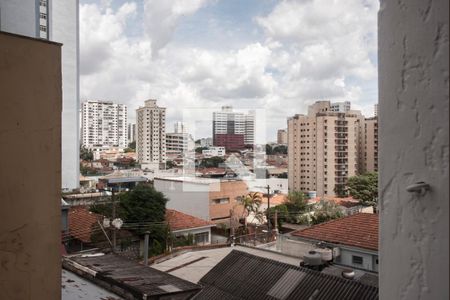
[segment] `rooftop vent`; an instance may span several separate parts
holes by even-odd
[[[355,276],[355,272],[351,269],[346,269],[342,271],[342,274],[341,272],[343,278],[353,280]]]

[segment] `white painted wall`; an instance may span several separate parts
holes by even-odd
[[[207,228],[201,228],[195,229],[197,228],[184,230],[175,231],[172,233],[176,236],[180,236],[182,235],[187,237],[190,233],[191,234],[194,236],[194,243],[195,241],[195,234],[206,233],[208,233],[208,242],[204,245],[211,244],[211,228],[209,227]]]
[[[4,0],[0,0],[0,30],[3,31],[27,36],[32,37],[37,37],[38,31],[37,27],[38,23],[37,19],[37,9],[39,9],[39,0],[22,0],[18,1]]]
[[[359,269],[362,269],[370,271],[377,271],[378,267],[375,264],[375,260],[378,256],[379,255],[361,252],[349,249],[346,249],[340,248],[340,256],[334,260],[336,261],[334,262],[344,265]],[[352,261],[352,256],[358,256],[363,258],[363,263],[361,264],[354,264]]]
[[[169,200],[167,203],[166,208],[175,210],[206,220],[210,220],[209,207],[209,185],[205,184],[198,184],[172,180],[174,181],[155,178],[154,181],[154,186],[156,190],[162,192]]]
[[[425,1],[421,0],[399,1],[381,0],[379,16],[379,142],[380,150],[379,154],[380,236],[380,299],[409,299],[449,299],[449,167],[449,20],[449,0]],[[431,185],[431,190],[423,196],[407,192],[406,187],[418,181],[423,181]]]
[[[62,43],[62,69],[63,91],[62,130],[62,188],[73,189],[79,187],[79,110],[80,106],[79,95],[79,14],[79,5],[78,0],[67,0],[63,1],[51,1],[50,30],[50,40]]]

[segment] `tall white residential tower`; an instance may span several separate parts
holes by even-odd
[[[127,137],[127,107],[123,104],[118,104],[108,101],[87,101],[82,104],[82,145],[88,148],[101,147],[111,147],[126,148],[128,144]]]

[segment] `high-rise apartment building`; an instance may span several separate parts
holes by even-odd
[[[246,145],[250,145],[254,144],[255,120],[254,111],[247,114],[239,112],[234,112],[232,106],[223,106],[221,111],[213,113],[213,146],[225,147],[228,150],[237,150],[244,149]]]
[[[374,116],[377,117],[378,115],[378,104],[374,104]]]
[[[331,103],[330,106],[330,111],[335,112],[347,112],[351,110],[351,102],[349,101],[342,101],[344,102],[339,102]]]
[[[277,143],[280,144],[287,144],[287,129],[279,129],[277,132]]]
[[[189,151],[194,150],[195,146],[195,143],[191,135],[187,131],[185,124],[181,122],[176,122],[174,125],[174,132],[170,133],[166,133],[166,151],[167,155],[172,154],[183,154]]]
[[[371,118],[367,118],[364,120],[363,129],[361,132],[361,137],[363,145],[361,150],[363,159],[362,169],[362,173],[378,171],[378,117],[373,117]]]
[[[131,143],[136,141],[136,124],[130,123],[128,124],[128,128],[127,137],[128,143]]]
[[[78,0],[66,0],[62,1],[48,0],[22,0],[18,1],[0,0],[0,30],[3,31],[36,38],[40,38],[62,43],[62,90],[63,94],[62,101],[62,140],[61,144],[62,152],[62,188],[73,189],[79,187],[79,87],[79,20],[78,16],[79,8]]]
[[[360,138],[361,125],[364,119],[359,111],[336,112],[331,110],[330,101],[319,101],[309,107],[307,115],[296,115],[288,119],[288,173],[289,189],[303,192],[316,191],[318,196],[342,194],[348,177],[358,174],[360,169],[359,160],[359,154],[361,145]]]
[[[160,107],[156,104],[157,100],[151,99],[145,101],[145,105],[136,110],[137,122],[136,146],[137,156],[137,160],[143,164],[156,164],[165,163],[166,159],[166,138],[165,127],[166,119],[165,121],[166,108]]]
[[[127,135],[128,130],[127,125],[127,107],[123,104],[118,104],[108,101],[87,101],[82,104],[82,145],[88,148],[107,147],[111,147],[126,148],[128,144]]]

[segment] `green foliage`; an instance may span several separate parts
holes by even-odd
[[[340,218],[344,216],[344,215],[342,211],[335,202],[331,201],[327,201],[322,199],[316,204],[312,215],[311,214],[311,219],[313,224],[317,224],[325,222],[334,219]]]
[[[293,192],[289,192],[288,197],[287,195],[288,200],[287,204],[286,204],[290,212],[296,212],[300,213],[305,212],[307,205],[307,197],[303,192],[297,191],[291,191]]]
[[[375,171],[371,173],[367,173],[362,175],[350,177],[348,180],[347,185],[349,193],[352,197],[360,201],[362,205],[370,206],[372,205],[376,206],[378,198],[378,175]]]
[[[150,231],[150,246],[149,255],[157,255],[163,253],[167,247],[167,242],[169,235],[169,227],[164,223],[165,219],[165,205],[168,200],[163,194],[157,191],[151,186],[147,184],[138,184],[133,190],[116,195],[116,217],[120,218],[126,223],[133,223],[133,228],[128,230],[142,236],[146,231]],[[90,207],[90,211],[112,218],[112,203],[104,203],[100,204],[95,204]]]
[[[286,222],[290,221],[290,214],[288,208],[286,204],[282,204],[269,208],[269,218],[272,225],[273,227],[275,223],[275,210],[277,213],[277,219],[278,227],[281,228],[284,222]]]
[[[136,141],[134,141],[128,144],[128,148],[126,149],[130,148],[128,149],[136,150]],[[129,152],[133,152],[135,151],[131,151]]]
[[[225,162],[225,159],[223,157],[219,157],[215,156],[217,157],[206,158],[202,159],[199,165],[200,168],[210,168],[214,167],[217,168],[221,163]]]
[[[286,154],[287,154],[287,146],[283,145],[280,145],[272,147],[271,145],[267,144],[266,145],[266,155]]]
[[[80,166],[80,173],[84,176],[93,176],[98,175],[98,171],[94,168],[83,166],[81,163]]]
[[[194,237],[192,234],[188,234],[188,236],[181,235],[176,237],[177,236],[172,235],[171,240],[172,238],[172,245],[175,249],[176,247],[189,246],[194,245]]]
[[[209,148],[207,147],[197,147],[195,150],[195,152],[201,154],[203,150],[207,150]]]
[[[239,198],[239,200],[243,206],[243,212],[241,218],[245,218],[251,214],[254,214],[256,219],[260,221],[262,221],[263,217],[261,210],[260,212],[260,208],[262,201],[262,200],[259,193],[254,192],[243,196]]]
[[[176,167],[176,165],[173,161],[169,160],[167,161],[166,162],[166,168],[169,169]]]
[[[85,148],[87,147],[81,146],[80,149],[80,159],[87,161],[92,161],[93,159],[93,154],[92,150]]]

